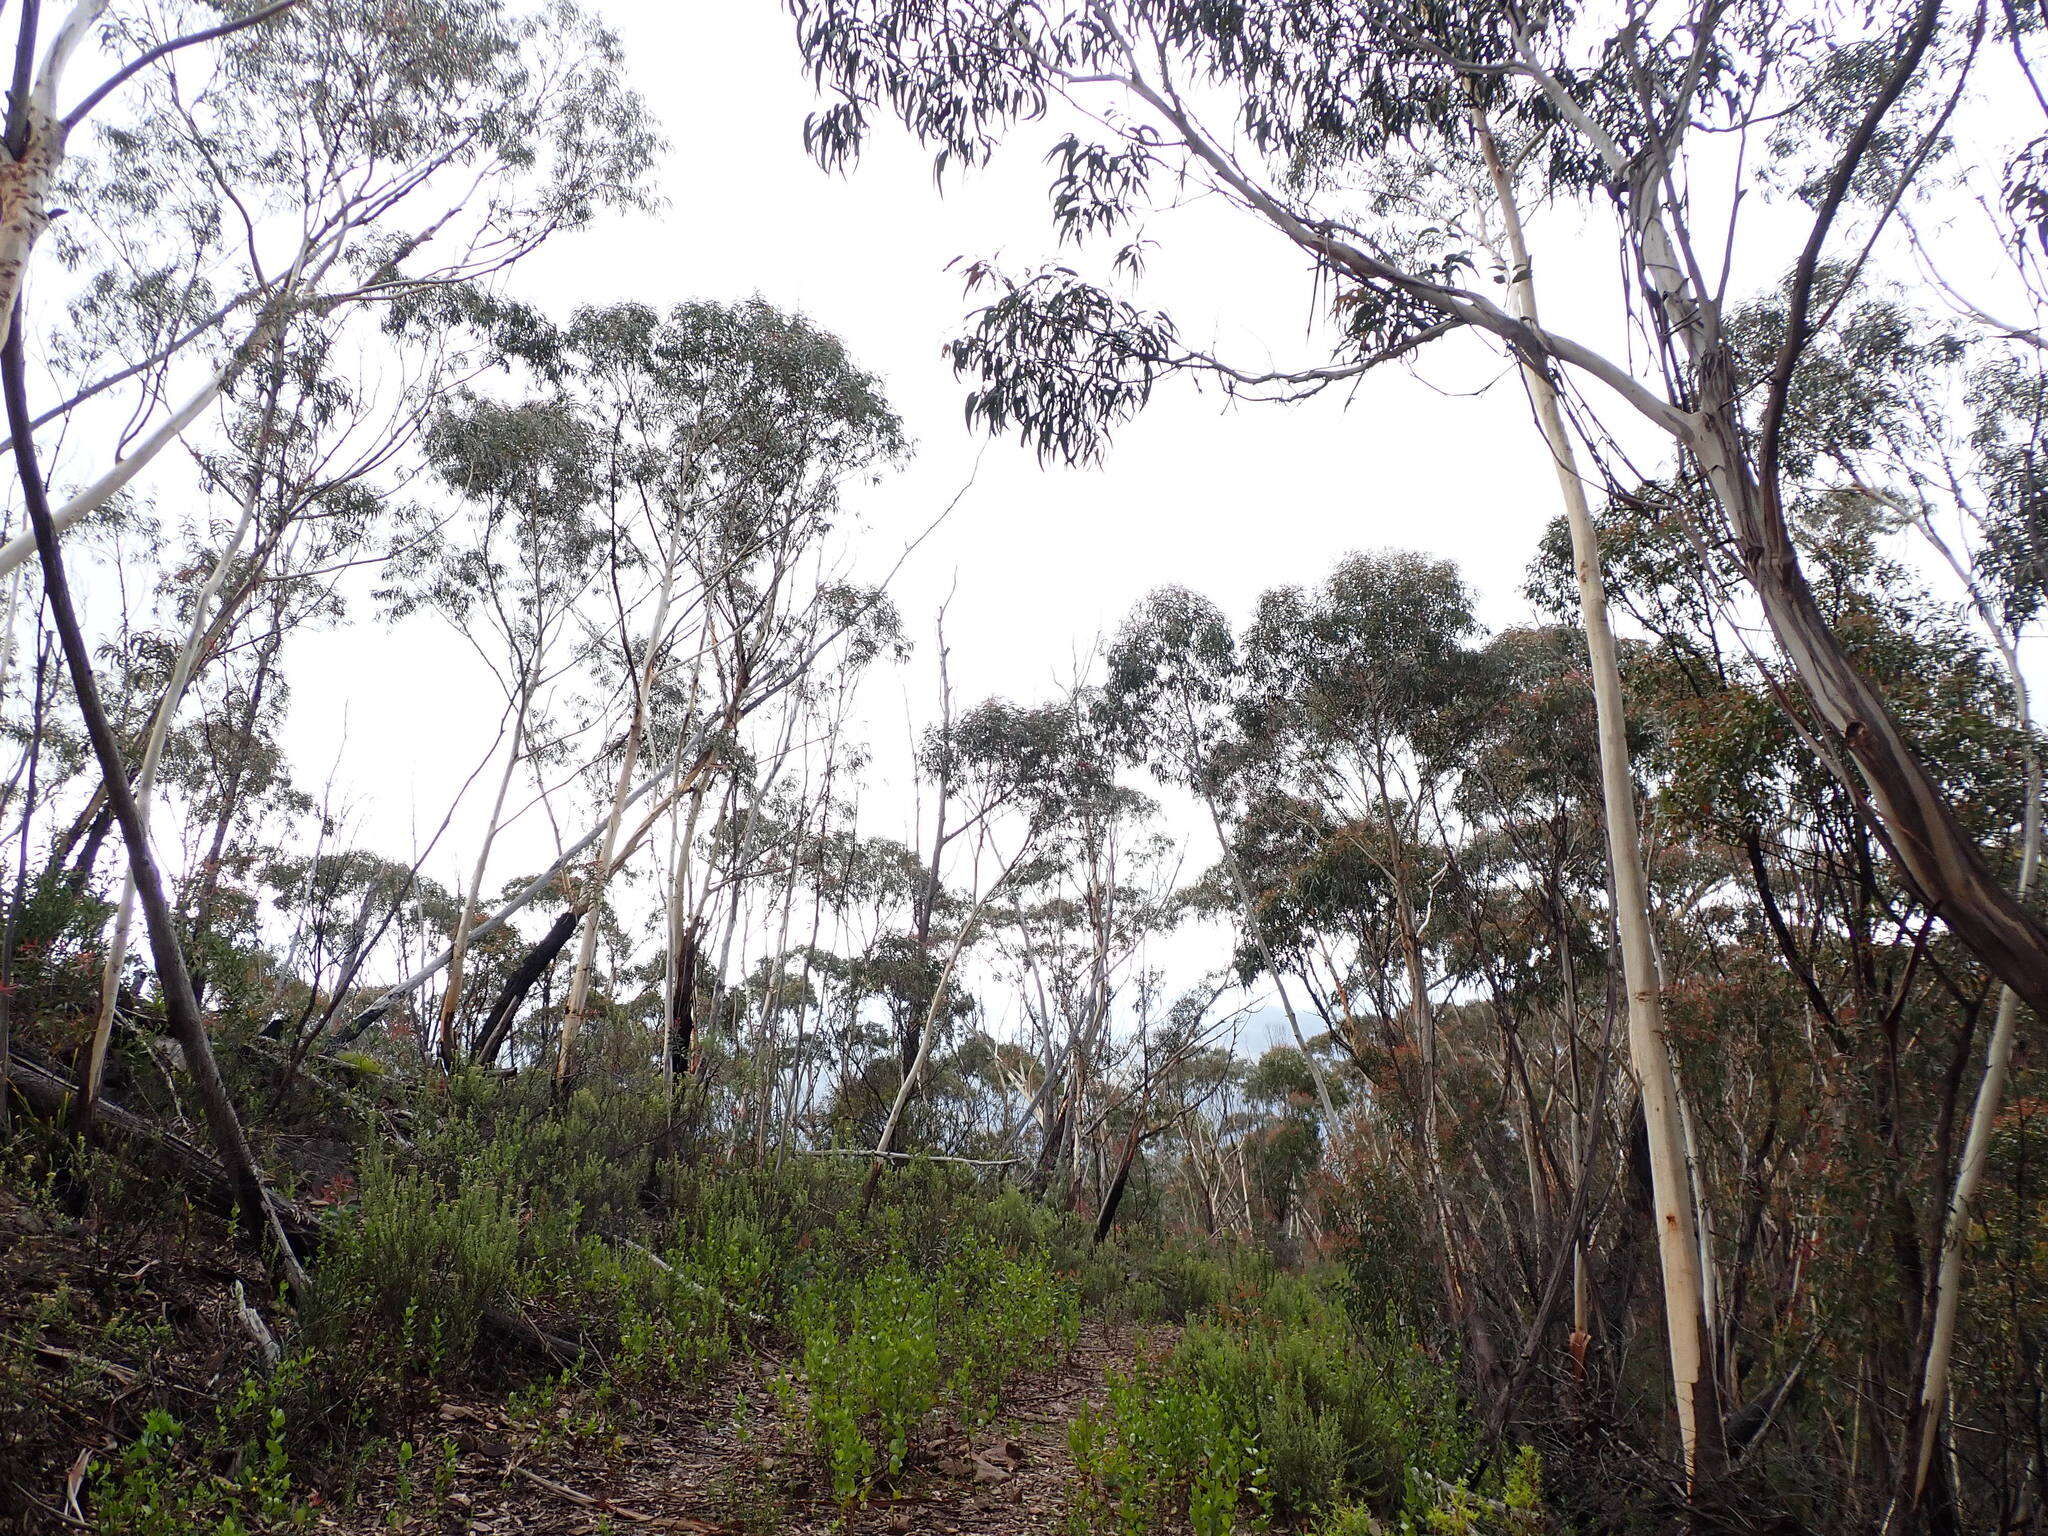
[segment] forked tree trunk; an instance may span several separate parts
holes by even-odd
[[[1497,314],[1398,270],[1319,224],[1311,226],[1255,184],[1166,97],[1132,74],[1125,83],[1186,138],[1191,152],[1237,195],[1313,258],[1376,286],[1391,282],[1416,294],[1444,315],[1444,326],[1478,325],[1525,356],[1538,351],[1591,371],[1696,460],[1733,529],[1740,566],[1808,700],[1855,765],[1892,855],[1920,899],[1980,961],[2041,1016],[2048,1019],[2048,927],[2001,885],[1875,687],[1862,676],[1822,612],[1805,575],[1785,517],[1775,466],[1761,475],[1748,446],[1734,360],[1719,326],[1710,352],[1706,319],[1718,307],[1713,295],[1694,292],[1687,264],[1664,225],[1662,187],[1672,178],[1651,144],[1638,156],[1627,155],[1556,81],[1543,81],[1546,97],[1600,153],[1611,177],[1629,186],[1630,244],[1666,335],[1684,353],[1694,397],[1682,409],[1635,384],[1625,371],[1564,338],[1504,322]],[[1925,0],[1906,54],[1857,135],[1865,143],[1916,71],[1940,16],[1938,0]]]
[[[1015,857],[1005,865],[987,891],[976,902],[961,925],[942,968],[918,1038],[918,1051],[901,1081],[878,1141],[864,1186],[861,1207],[864,1212],[870,1207],[883,1167],[895,1152],[903,1115],[928,1064],[936,1022],[936,1016],[961,953],[970,940],[988,902],[1007,881],[1009,875],[1033,844],[1028,838]]]
[[[1575,573],[1595,699],[1603,805],[1626,995],[1630,1059],[1642,1093],[1663,1290],[1668,1354],[1686,1472],[1694,1486],[1717,1475],[1724,1460],[1718,1395],[1705,1350],[1703,1281],[1680,1102],[1666,1034],[1626,732],[1626,716],[1613,634],[1608,619],[1596,531],[1575,454],[1550,375],[1524,357],[1523,375],[1557,475],[1573,546]],[[1484,116],[1475,106],[1474,123],[1499,205],[1511,263],[1511,303],[1518,317],[1532,325],[1539,323],[1530,259],[1510,178]]]
[[[1793,542],[1775,464],[1758,470],[1745,440],[1738,378],[1724,338],[1709,352],[1700,298],[1692,292],[1664,221],[1659,168],[1647,159],[1642,165],[1609,167],[1631,181],[1633,221],[1642,264],[1670,333],[1691,366],[1698,397],[1679,430],[1682,442],[1698,462],[1733,529],[1739,562],[1777,641],[1821,719],[1840,741],[1863,781],[1891,854],[1920,898],[1976,957],[2043,1018],[2048,1020],[2048,927],[1998,881],[1877,690],[1859,671],[1819,607]],[[1866,143],[1925,57],[1939,18],[1939,4],[1924,0],[1892,77],[1856,132]]]

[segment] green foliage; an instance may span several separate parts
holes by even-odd
[[[929,1281],[898,1256],[849,1286],[825,1274],[794,1297],[787,1322],[800,1347],[796,1378],[785,1385],[788,1409],[795,1410],[799,1389],[812,1443],[827,1465],[834,1495],[844,1507],[860,1503],[876,1484],[900,1474],[916,1429],[937,1407],[949,1406],[963,1422],[977,1422],[996,1411],[1006,1381],[1054,1341],[1071,1348],[1078,1326],[1078,1304],[1072,1287],[1049,1272],[1042,1259],[1014,1260],[984,1240],[968,1237]]]
[[[92,1487],[93,1528],[112,1536],[236,1536],[302,1527],[312,1522],[313,1510],[296,1496],[287,1447],[285,1398],[298,1388],[303,1361],[293,1360],[268,1379],[249,1378],[216,1413],[213,1423],[195,1435],[183,1421],[160,1409],[149,1411],[139,1436],[96,1472]]]
[[[429,1374],[468,1358],[477,1343],[486,1310],[509,1303],[517,1294],[527,1242],[519,1210],[507,1193],[483,1179],[464,1180],[451,1195],[425,1174],[398,1170],[385,1160],[373,1159],[364,1166],[359,1199],[334,1226],[309,1314],[309,1335],[330,1359],[340,1362],[370,1345],[396,1370]]]
[[[1225,1536],[1234,1529],[1242,1497],[1263,1487],[1257,1449],[1220,1395],[1170,1367],[1141,1365],[1131,1373],[1113,1373],[1105,1412],[1084,1408],[1071,1427],[1069,1439],[1078,1479],[1070,1519],[1074,1531],[1133,1536],[1185,1522],[1198,1536]]]
[[[942,1383],[935,1296],[899,1261],[861,1280],[842,1301],[823,1287],[801,1295],[789,1316],[792,1329],[801,1341],[800,1373],[807,1398],[807,1416],[816,1448],[827,1462],[834,1496],[845,1506],[859,1502],[876,1480],[901,1471],[914,1429],[937,1404]]]
[[[1533,1456],[1479,1488],[1467,1483],[1479,1447],[1449,1367],[1430,1358],[1391,1322],[1363,1328],[1342,1307],[1330,1278],[1278,1274],[1256,1292],[1244,1286],[1185,1331],[1169,1353],[1113,1375],[1107,1407],[1078,1418],[1070,1436],[1078,1473],[1072,1521],[1077,1532],[1121,1536],[1186,1527],[1201,1536],[1328,1515],[1333,1530],[1370,1529],[1375,1519],[1417,1529],[1479,1532],[1490,1527],[1455,1520],[1490,1518],[1499,1507],[1536,1509],[1539,1502]]]

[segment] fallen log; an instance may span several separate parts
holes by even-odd
[[[238,1210],[233,1186],[212,1154],[187,1138],[102,1097],[96,1106],[93,1135],[144,1169],[190,1190],[199,1204],[216,1215],[231,1216]],[[16,1053],[11,1059],[11,1083],[22,1104],[38,1118],[62,1126],[77,1088],[67,1078],[32,1058]],[[512,1308],[488,1307],[480,1315],[485,1326],[495,1334],[564,1366],[597,1352],[543,1329]],[[316,1252],[320,1224],[317,1214],[266,1187],[265,1194],[280,1226],[309,1258]]]
[[[115,1148],[142,1168],[190,1188],[204,1208],[223,1217],[237,1212],[234,1185],[211,1152],[181,1134],[165,1128],[103,1097],[95,1106],[93,1137]],[[10,1060],[10,1084],[30,1114],[51,1123],[63,1125],[78,1090],[74,1083],[36,1059],[16,1052]],[[279,1224],[295,1245],[317,1236],[317,1217],[266,1186],[264,1194]]]

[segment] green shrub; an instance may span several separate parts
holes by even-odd
[[[372,1356],[400,1372],[436,1373],[446,1365],[467,1360],[474,1348],[486,1311],[516,1301],[527,1235],[511,1197],[484,1179],[466,1179],[449,1195],[425,1174],[396,1170],[386,1159],[372,1158],[364,1164],[358,1199],[334,1219],[308,1310],[309,1337],[331,1362]]]
[[[1389,1319],[1361,1330],[1346,1313],[1328,1276],[1273,1274],[1262,1289],[1247,1288],[1255,1267],[1225,1257],[1209,1267],[1225,1272],[1224,1299],[1184,1330],[1170,1354],[1114,1381],[1106,1410],[1077,1422],[1073,1439],[1078,1481],[1073,1520],[1077,1530],[1122,1536],[1185,1527],[1204,1532],[1324,1517],[1341,1530],[1410,1529],[1462,1536],[1492,1529],[1473,1520],[1505,1519],[1516,1528],[1539,1504],[1533,1475],[1470,1481],[1477,1443],[1448,1366],[1433,1360]]]
[[[1042,1258],[1013,1259],[982,1238],[968,1237],[942,1270],[936,1287],[943,1354],[952,1365],[948,1400],[967,1422],[978,1422],[994,1414],[1008,1381],[1041,1354],[1048,1343],[1058,1341],[1063,1351],[1073,1347],[1079,1328],[1079,1305],[1073,1288],[1053,1274]]]
[[[1084,1409],[1070,1427],[1070,1446],[1077,1475],[1072,1523],[1077,1531],[1136,1536],[1184,1524],[1198,1536],[1223,1536],[1235,1529],[1239,1507],[1248,1493],[1256,1497],[1264,1483],[1257,1448],[1217,1391],[1196,1384],[1186,1373],[1143,1363],[1130,1372],[1112,1372],[1105,1412]]]
[[[1079,1309],[1073,1287],[1052,1273],[1042,1258],[1014,1259],[985,1238],[968,1234],[926,1280],[901,1255],[851,1282],[828,1272],[817,1277],[794,1298],[786,1319],[800,1349],[798,1372],[812,1445],[828,1466],[835,1498],[848,1507],[863,1501],[875,1485],[900,1473],[915,1430],[935,1408],[948,1407],[963,1422],[977,1422],[996,1412],[1006,1383],[1055,1341],[1070,1348],[1078,1329]],[[793,1411],[798,1381],[786,1389]]]
[[[166,1411],[151,1410],[139,1436],[94,1473],[89,1502],[93,1528],[110,1536],[237,1536],[297,1528],[310,1524],[315,1511],[296,1496],[286,1443],[286,1413],[280,1402],[299,1390],[304,1361],[288,1359],[269,1379],[250,1377],[216,1411],[211,1425],[196,1433]]]
[[[900,1260],[859,1280],[842,1306],[817,1289],[801,1294],[791,1311],[790,1325],[801,1342],[800,1367],[813,1443],[828,1465],[834,1496],[846,1507],[860,1502],[877,1481],[901,1471],[913,1431],[938,1402],[942,1380],[936,1307],[932,1292]]]

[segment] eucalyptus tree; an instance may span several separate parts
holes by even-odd
[[[1693,1159],[1725,1235],[1708,1278],[1726,1392],[1773,1354],[1777,1381],[1802,1358],[1773,1308],[1802,1295],[1825,1317],[1830,1364],[1807,1361],[1803,1379],[1817,1424],[1781,1407],[1773,1428],[1815,1466],[1846,1423],[1853,1452],[1830,1468],[1849,1507],[1871,1523],[1939,1520],[1948,1506],[2010,1499],[2010,1473],[1971,1472],[1940,1456],[1916,1495],[1916,1449],[1925,1439],[1930,1352],[1956,1277],[1945,1215],[1967,1158],[1969,1060],[1996,1039],[1995,997],[1913,891],[1880,858],[1869,816],[1811,718],[1785,708],[1783,672],[1749,653],[1682,527],[1616,512],[1601,520],[1615,602],[1655,639],[1630,666],[1635,706],[1647,723],[1665,868],[1659,945],[1673,974],[1689,980],[1671,991],[1677,1057],[1703,1105]],[[1885,551],[1900,516],[1873,497],[1815,493],[1806,507],[1817,590],[1863,666],[1894,679],[1894,707],[1976,835],[2013,872],[2023,863],[2034,744],[2011,718],[2012,692],[1994,648],[1970,632],[1966,611],[1928,591],[1920,573]],[[1978,1339],[1957,1341],[1973,1362],[1970,1409],[1955,1408],[1980,1420],[2033,1391],[2032,1371],[1993,1316],[1977,1314]],[[1569,553],[1561,529],[1549,544],[1536,584],[1556,609],[1570,603]],[[2011,1284],[2010,1254],[1989,1243],[1979,1252]]]
[[[770,701],[790,696],[779,733],[787,740],[801,687],[824,656],[872,655],[887,606],[879,593],[845,579],[828,548],[848,484],[879,473],[906,451],[902,432],[873,379],[852,364],[839,344],[804,320],[756,300],[737,305],[683,303],[665,314],[636,303],[582,309],[558,327],[520,310],[484,315],[537,392],[502,421],[548,421],[546,437],[513,445],[543,502],[590,528],[575,544],[607,575],[576,606],[595,710],[608,744],[591,770],[604,780],[596,829],[473,932],[493,930],[585,851],[595,855],[563,915],[515,972],[521,983],[495,1002],[482,1041],[500,1040],[519,1001],[580,928],[556,1052],[556,1080],[566,1084],[573,1070],[576,1037],[589,1009],[597,929],[582,920],[602,903],[607,885],[673,806],[688,801],[691,825],[721,761],[733,760],[741,724]],[[397,990],[413,989],[454,960],[455,946]],[[557,451],[573,440],[586,463],[572,475]],[[627,814],[658,787],[652,810]]]
[[[1121,780],[1120,723],[1096,688],[1075,687],[1065,699],[1028,709],[992,701],[963,721],[962,743],[970,753],[998,762],[1016,797],[1016,812],[1044,830],[1031,862],[1017,872],[998,933],[1023,1012],[1038,1038],[1038,1077],[1016,1130],[1035,1119],[1041,1129],[1037,1181],[1049,1185],[1062,1163],[1068,1169],[1070,1200],[1078,1200],[1086,1168],[1082,1152],[1102,1122],[1118,1060],[1144,1041],[1150,978],[1143,955],[1149,940],[1179,923],[1177,849],[1158,827],[1156,803]]]
[[[462,499],[461,527],[414,540],[387,569],[384,589],[396,618],[429,607],[470,643],[505,697],[508,745],[457,915],[435,1031],[435,1050],[444,1066],[452,1066],[458,1051],[456,1022],[462,1000],[469,940],[494,845],[505,824],[508,795],[521,766],[549,751],[551,727],[544,694],[575,662],[562,654],[578,606],[595,576],[598,536],[586,514],[594,493],[591,483],[593,447],[588,424],[553,401],[509,405],[475,397],[448,408],[435,426],[430,447],[437,476]]]
[[[1274,982],[1292,1035],[1318,1082],[1318,1098],[1333,1131],[1338,1119],[1322,1066],[1308,1046],[1284,974],[1255,919],[1253,891],[1238,860],[1235,839],[1228,826],[1241,800],[1243,661],[1227,619],[1212,602],[1183,588],[1166,588],[1153,592],[1125,619],[1108,653],[1100,706],[1106,727],[1122,739],[1125,753],[1145,761],[1158,779],[1193,793],[1203,807],[1222,856],[1239,923]]]
[[[1619,976],[1612,930],[1619,915],[1608,895],[1611,864],[1601,813],[1601,765],[1583,634],[1559,625],[1509,630],[1491,637],[1478,658],[1479,680],[1457,726],[1467,749],[1455,805],[1465,835],[1455,863],[1451,908],[1465,930],[1452,968],[1484,981],[1521,1106],[1520,1143],[1531,1186],[1531,1212],[1536,1228],[1556,1244],[1527,1316],[1517,1320],[1523,1337],[1489,1419],[1504,1425],[1536,1368],[1548,1327],[1569,1286],[1572,1325],[1568,1343],[1581,1370],[1593,1337],[1593,1234],[1599,1215],[1596,1184],[1617,1143],[1609,1110]],[[1630,758],[1642,756],[1643,740],[1627,743]]]
[[[1929,174],[1985,31],[1980,13],[1951,16],[1934,0],[1810,27],[1788,25],[1766,5],[1632,3],[1611,19],[1489,5],[1419,18],[1398,7],[1333,8],[1284,0],[1222,8],[1181,0],[1023,8],[995,2],[937,7],[902,0],[795,0],[800,45],[830,104],[808,123],[808,142],[828,165],[856,156],[879,110],[896,115],[948,165],[984,161],[1014,125],[1064,98],[1087,110],[1102,138],[1071,135],[1054,156],[1053,218],[1068,236],[1117,231],[1145,212],[1155,187],[1193,179],[1282,235],[1339,292],[1345,344],[1335,362],[1296,376],[1311,385],[1350,376],[1457,329],[1492,339],[1544,375],[1597,388],[1657,433],[1703,483],[1701,537],[1728,545],[1806,696],[1857,772],[1901,865],[1968,946],[2039,1009],[2048,1010],[2048,931],[1997,881],[1874,686],[1824,619],[1806,577],[1784,491],[1784,421],[1802,356],[1836,316],[1830,267],[1861,271],[1905,190]],[[1613,200],[1621,267],[1649,342],[1639,363],[1544,326],[1461,281],[1473,258],[1450,226],[1410,218],[1416,198],[1365,199],[1301,168],[1338,152],[1353,162],[1427,169],[1470,148],[1475,101],[1491,116],[1543,127],[1548,184],[1563,195],[1598,192]],[[1047,452],[1088,457],[1168,373],[1219,369],[1218,360],[1182,347],[1172,321],[1056,268],[1004,288],[954,354],[976,381],[970,409],[992,425],[1016,427]],[[1761,374],[1744,374],[1731,354],[1727,290],[1753,248],[1673,189],[1714,173],[1707,141],[1788,119],[1807,132],[1803,143],[1784,132],[1737,165],[1742,193],[1761,198],[1792,184],[1803,199],[1778,199],[1798,232],[1782,339]],[[1256,384],[1271,372],[1222,368],[1228,379]]]
[[[1252,795],[1238,857],[1255,891],[1279,898],[1274,915],[1320,899],[1350,907],[1353,918],[1313,942],[1326,952],[1351,927],[1363,951],[1353,961],[1332,955],[1329,994],[1385,988],[1384,1014],[1406,1014],[1408,1042],[1421,1068],[1414,1098],[1423,1183],[1431,1203],[1448,1296],[1461,1299],[1468,1326],[1475,1325],[1438,1127],[1447,1092],[1436,1001],[1450,980],[1434,961],[1437,895],[1452,865],[1447,815],[1455,793],[1464,746],[1454,727],[1477,680],[1470,592],[1449,564],[1401,553],[1349,556],[1315,589],[1282,588],[1263,594],[1241,643],[1249,686],[1242,708],[1255,749],[1247,766]],[[1275,867],[1260,842],[1299,852]],[[1381,981],[1387,962],[1404,979],[1397,995]],[[1282,938],[1287,951],[1301,952],[1303,935]],[[1286,822],[1307,815],[1313,822],[1295,832]]]
[[[1969,734],[2007,735],[1989,722],[2005,716],[2020,772],[2017,815],[2011,812],[2012,784],[1979,785],[1970,801],[2003,807],[2012,837],[1984,836],[2023,901],[2034,881],[2041,833],[2041,760],[2021,651],[2025,625],[2040,609],[2044,588],[2038,521],[2043,392],[2040,349],[2017,336],[1934,322],[1904,293],[1874,285],[1837,296],[1840,316],[1831,332],[1808,348],[1784,421],[1785,460],[1810,524],[1838,529],[1830,543],[1835,560],[1867,560],[1890,535],[1919,536],[1953,577],[1966,611],[1997,661],[2007,699],[1995,702],[1980,675],[1965,685],[1986,721]],[[1888,1517],[1902,1522],[1929,1497],[1935,1443],[1944,1421],[1969,1221],[1983,1181],[1991,1138],[2011,1075],[2020,997],[2009,985],[2001,989],[1936,1251],[1931,1257],[1913,1466]],[[1933,676],[1976,672],[1970,645],[1909,599],[1885,605],[1887,626],[1935,651]],[[1783,305],[1767,298],[1736,314],[1735,337],[1742,352],[1763,356],[1778,346],[1787,320]],[[1919,719],[1905,715],[1931,763],[1952,779],[1959,766],[1954,722],[1927,718],[1923,700]],[[1911,591],[1903,572],[1885,569],[1884,588]]]
[[[1072,714],[1058,703],[1031,710],[993,698],[953,718],[948,693],[942,718],[919,745],[920,776],[941,788],[943,813],[935,821],[935,843],[912,900],[910,933],[886,936],[877,948],[889,963],[892,1023],[902,1055],[899,1085],[876,1146],[876,1172],[896,1151],[904,1114],[918,1092],[943,1026],[972,1007],[970,997],[955,979],[968,948],[991,930],[1002,908],[989,912],[999,896],[1008,901],[1034,869],[1062,808],[1071,805],[1061,797],[1069,777],[1059,759],[1062,745],[1071,739]],[[959,854],[947,860],[947,847],[967,837],[964,871]],[[946,918],[946,928],[935,932],[929,927],[934,914]],[[1006,855],[999,840],[1005,833],[1015,844]],[[938,881],[958,880],[960,888],[949,890]]]
[[[56,351],[65,399],[41,417],[84,423],[125,391],[136,399],[131,419],[111,416],[112,468],[85,461],[86,482],[52,517],[61,531],[96,510],[192,428],[298,316],[337,316],[365,306],[413,311],[447,286],[489,277],[609,208],[645,206],[644,178],[657,144],[639,100],[619,82],[617,40],[573,5],[428,0],[397,10],[365,0],[306,0],[260,7],[221,23],[216,9],[191,2],[134,8],[90,0],[72,6],[50,55],[53,69],[81,31],[98,29],[125,64],[116,90],[95,90],[42,137],[37,175],[66,201],[57,254],[83,275],[71,335]],[[24,535],[0,550],[0,566],[19,564],[33,549]]]
[[[644,145],[636,104],[588,64],[610,41],[565,11],[547,33],[490,9],[431,17],[361,5],[267,6],[224,21],[194,6],[108,16],[106,0],[77,0],[43,43],[39,6],[22,7],[3,148],[18,187],[0,224],[8,426],[32,527],[0,553],[5,566],[39,554],[73,685],[128,854],[173,1032],[185,1048],[246,1219],[277,1237],[291,1278],[304,1280],[263,1193],[245,1139],[214,1068],[161,874],[147,845],[148,824],[110,727],[58,549],[63,530],[106,502],[191,426],[309,297],[330,305],[486,271],[604,203],[629,195],[638,172],[582,137],[594,110]],[[171,337],[38,417],[30,409],[19,303],[32,249],[59,188],[77,215],[66,226],[75,261],[102,262],[113,276],[99,284],[183,309],[167,327],[159,314],[132,335]],[[140,408],[106,468],[61,506],[52,508],[32,433],[57,416],[66,421],[93,393],[140,379]],[[128,61],[65,112],[58,101],[69,65],[105,17],[104,37]],[[196,364],[202,382],[175,410],[160,411],[168,372],[180,362]],[[535,63],[553,68],[554,88],[535,92],[528,110],[506,109],[505,85],[533,85]],[[73,135],[99,111],[102,142],[67,166]],[[179,237],[166,264],[147,216],[160,211]],[[180,78],[198,56],[218,61],[207,87]],[[459,248],[447,263],[422,254],[445,231]],[[527,175],[541,162],[564,179],[540,192]],[[93,232],[119,232],[106,256],[93,252]],[[562,185],[581,184],[587,196],[561,203]],[[225,323],[252,310],[253,321],[237,335]],[[406,231],[406,214],[437,202]],[[127,116],[107,126],[108,103]]]
[[[195,447],[201,506],[218,513],[190,533],[192,580],[176,572],[164,583],[172,605],[165,636],[145,641],[161,669],[134,669],[123,681],[129,691],[150,695],[134,781],[138,808],[148,821],[156,799],[158,775],[188,691],[205,688],[238,651],[254,651],[241,735],[252,734],[267,692],[274,707],[283,688],[280,652],[293,632],[340,621],[346,607],[335,577],[417,537],[418,525],[398,488],[376,483],[409,446],[451,361],[443,347],[413,348],[420,376],[397,389],[373,389],[342,359],[344,317],[303,315],[273,329],[264,353],[222,391],[230,415],[222,441]],[[239,743],[233,728],[171,768],[203,815],[185,818],[206,850],[186,862],[193,873],[179,899],[193,945],[206,945],[254,743]],[[94,1114],[132,920],[133,880],[124,883],[103,967],[100,1015],[82,1067],[73,1120],[84,1128]]]

